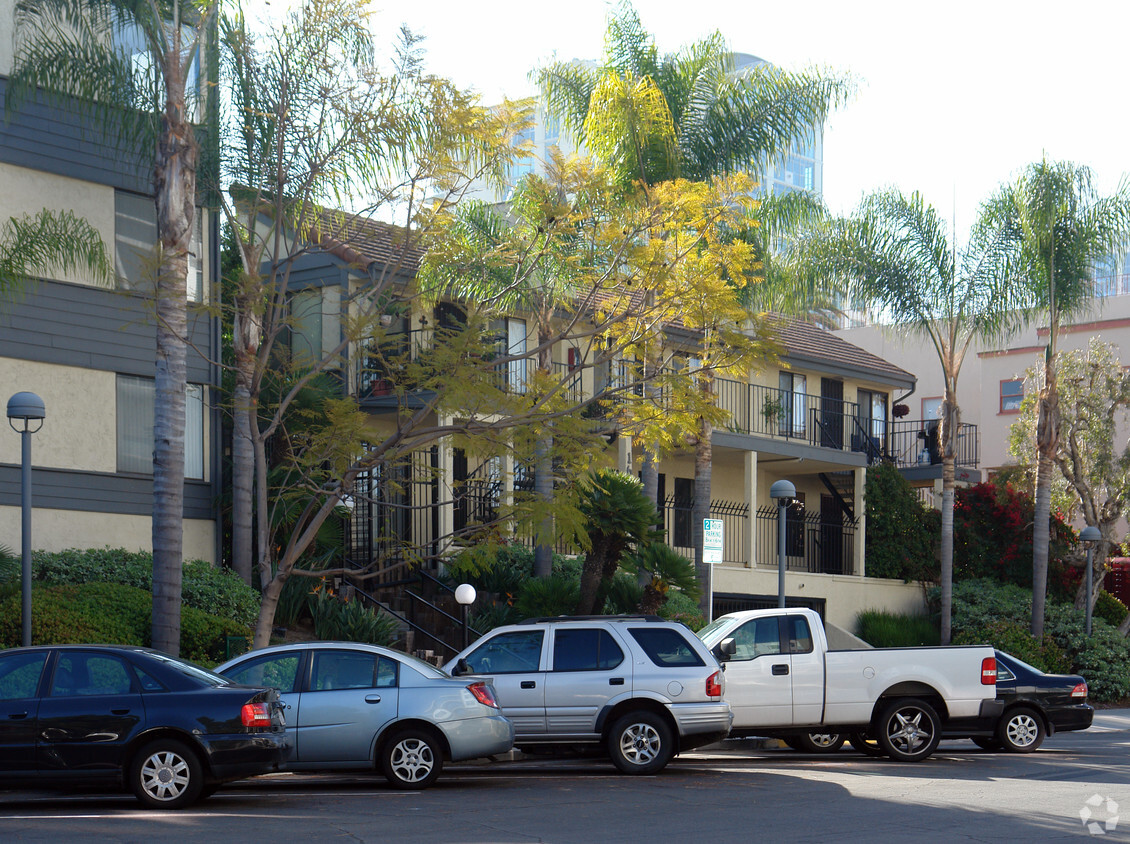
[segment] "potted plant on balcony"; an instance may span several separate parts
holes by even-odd
[[[783,400],[779,397],[774,396],[766,399],[763,403],[761,412],[768,427],[773,427],[786,409]]]

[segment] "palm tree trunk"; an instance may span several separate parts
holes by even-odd
[[[236,366],[233,396],[232,471],[232,553],[233,569],[248,586],[252,583],[253,526],[253,497],[255,464],[252,425],[256,424],[257,415],[252,397],[252,380],[254,375],[255,359],[245,343],[235,349]],[[238,339],[241,332],[237,321],[235,334]]]
[[[941,414],[939,437],[943,460],[940,553],[940,644],[949,645],[952,637],[953,571],[954,517],[956,445],[960,416],[954,390],[947,387]]]
[[[546,425],[545,432],[535,445],[535,467],[534,492],[545,512],[537,531],[537,543],[534,550],[534,577],[547,578],[552,575],[554,521],[550,512],[554,496],[552,455],[553,447],[552,426]],[[552,375],[552,362],[550,350],[551,329],[543,319],[539,324],[538,338],[540,350],[538,360],[539,371],[547,377]]]
[[[1037,465],[1035,484],[1033,539],[1033,584],[1032,612],[1030,632],[1036,639],[1043,638],[1049,553],[1050,546],[1051,484],[1055,470],[1054,457],[1058,444],[1059,427],[1058,398],[1054,364],[1050,352],[1045,362],[1045,378],[1039,399],[1036,437]]]
[[[166,67],[166,103],[156,155],[154,176],[157,228],[162,250],[156,295],[156,348],[152,541],[153,569],[152,647],[171,655],[179,655],[183,544],[187,308],[188,255],[195,218],[196,171],[199,151],[192,127],[185,112],[184,81],[180,74],[178,31]]]
[[[694,548],[696,577],[703,588],[700,607],[706,618],[711,618],[710,595],[713,589],[710,580],[713,571],[704,561],[703,546],[703,521],[710,516],[710,508],[712,489],[712,423],[705,418],[700,417],[695,453],[694,501],[692,511],[692,540]],[[705,367],[700,375],[701,392],[709,398],[713,393],[713,376]]]

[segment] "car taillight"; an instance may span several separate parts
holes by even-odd
[[[995,657],[987,657],[982,660],[981,675],[981,683],[984,685],[995,685],[997,680],[997,670]]]
[[[483,682],[479,681],[471,684],[467,688],[472,694],[481,704],[497,709],[499,708],[498,704],[491,686]]]
[[[721,697],[723,693],[724,674],[720,671],[715,671],[706,681],[705,689],[707,697]]]
[[[249,727],[272,727],[270,707],[267,703],[261,702],[259,703],[248,703],[243,705],[241,712],[241,719],[244,726]]]
[[[1086,682],[1080,683],[1074,686],[1070,696],[1073,698],[1079,698],[1086,699],[1088,694],[1088,688]]]

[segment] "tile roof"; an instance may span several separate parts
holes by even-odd
[[[349,264],[357,264],[366,267],[374,263],[397,268],[402,275],[413,275],[423,258],[424,252],[417,237],[406,245],[407,230],[403,227],[357,215],[322,213],[320,228],[314,232],[314,241],[325,250]]]
[[[817,365],[830,363],[871,376],[877,379],[911,387],[916,383],[916,376],[892,363],[869,352],[814,324],[786,317],[773,317],[773,325],[785,350],[784,357],[789,360]]]

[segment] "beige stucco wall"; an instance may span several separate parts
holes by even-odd
[[[14,56],[14,18],[15,0],[0,0],[0,75],[7,76],[10,72]]]
[[[899,580],[792,572],[786,572],[786,595],[810,599],[824,599],[826,603],[826,621],[855,633],[857,616],[862,610],[881,609],[896,613],[925,613],[924,593],[921,586],[915,583],[907,584]],[[729,592],[747,594],[776,595],[778,590],[778,571],[770,568],[747,569],[723,565],[714,566],[714,591],[718,593]]]
[[[44,399],[46,418],[42,427],[32,440],[32,465],[112,473],[116,471],[116,390],[114,373],[0,357],[0,391],[5,402],[10,395],[20,391],[34,392]],[[0,462],[18,464],[21,459],[21,437],[6,426],[0,434]]]
[[[36,508],[32,515],[32,549],[37,550],[58,551],[70,548],[98,548],[107,547],[149,551],[152,547],[151,535],[152,525],[150,516],[126,515]],[[183,553],[185,559],[201,559],[215,563],[215,523],[205,520],[184,520]],[[19,507],[0,507],[0,543],[18,553],[21,546],[21,511]]]
[[[115,205],[113,188],[7,164],[0,164],[0,185],[4,186],[0,194],[0,219],[28,214],[34,214],[44,209],[57,211],[68,210],[87,221],[98,230],[108,251],[112,253],[115,230]],[[91,283],[89,278],[81,273],[63,274],[56,268],[44,274],[55,279],[80,283]]]

